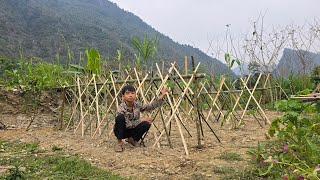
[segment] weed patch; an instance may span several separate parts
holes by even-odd
[[[261,179],[261,180],[264,178],[260,177],[259,178],[259,174],[257,170],[255,169],[244,169],[246,170],[238,171],[231,171],[230,173],[224,174],[226,175],[222,177],[221,180],[257,180]]]
[[[214,173],[219,174],[226,174],[230,173],[234,171],[234,169],[230,167],[218,166],[213,166],[213,169],[212,169]]]
[[[236,153],[230,152],[232,153],[226,153],[219,156],[216,158],[228,161],[240,161],[245,160],[241,157],[242,156]]]
[[[38,144],[30,144],[22,143],[17,141],[13,142],[6,142],[0,141],[0,165],[8,166],[9,167],[5,174],[0,174],[0,179],[68,179],[124,179],[124,178],[93,166],[86,161],[81,159],[77,156],[68,155],[58,151],[51,155],[37,154],[38,150]]]

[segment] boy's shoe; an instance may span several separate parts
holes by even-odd
[[[124,149],[123,144],[116,143],[114,148],[115,152],[123,152]]]
[[[128,138],[128,143],[135,147],[138,147],[139,145],[140,144],[131,137]]]

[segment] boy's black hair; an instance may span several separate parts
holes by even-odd
[[[130,85],[125,85],[121,90],[122,95],[124,95],[126,91],[135,92],[136,92],[136,90],[134,86]]]

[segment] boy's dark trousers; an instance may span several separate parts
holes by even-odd
[[[134,128],[130,129],[126,128],[125,117],[124,115],[120,114],[115,119],[114,133],[118,140],[119,139],[123,139],[131,137],[136,141],[138,142],[142,137],[144,133],[148,131],[151,125],[150,123],[144,121]]]

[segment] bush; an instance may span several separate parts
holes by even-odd
[[[310,77],[306,75],[299,75],[289,74],[288,77],[283,77],[279,76],[275,78],[275,80],[283,89],[287,95],[291,95],[295,94],[300,91],[302,91],[306,89],[314,89],[315,87],[315,86]],[[272,86],[277,86],[277,84],[276,84]]]
[[[11,66],[7,66],[7,69],[4,69],[3,72],[2,81],[6,86],[20,88],[26,90],[42,90],[51,87],[57,87],[64,83],[67,78],[66,74],[62,74],[64,68],[60,65],[56,65],[44,62],[38,58],[31,58],[30,61],[20,60],[17,67]]]

